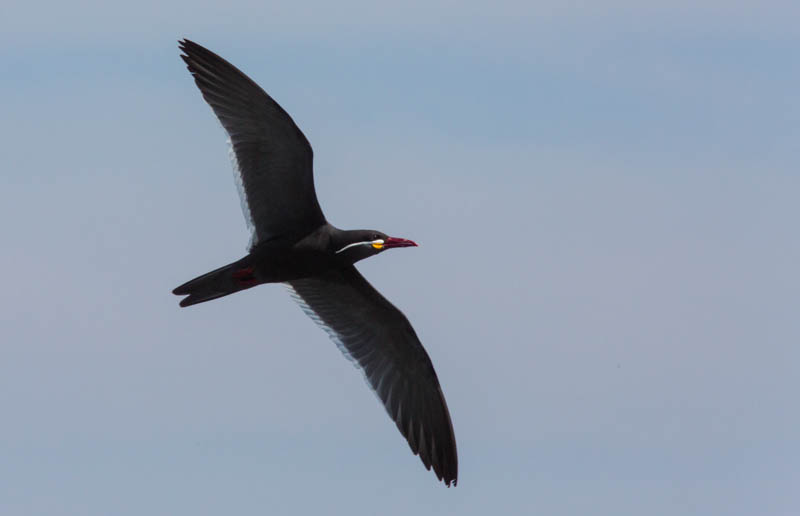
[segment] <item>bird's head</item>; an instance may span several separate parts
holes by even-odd
[[[403,238],[390,237],[382,232],[371,230],[342,231],[341,237],[335,244],[335,254],[344,258],[352,263],[377,254],[387,249],[403,247],[414,247],[418,245],[414,242]]]

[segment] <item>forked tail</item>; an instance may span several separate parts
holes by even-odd
[[[249,256],[245,258],[202,275],[183,284],[173,290],[173,295],[188,296],[180,301],[180,306],[185,307],[222,297],[254,286],[260,283],[255,276],[254,269],[250,264]]]

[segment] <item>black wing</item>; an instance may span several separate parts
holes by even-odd
[[[309,316],[325,329],[344,354],[358,366],[409,444],[413,453],[419,455],[426,468],[433,468],[438,478],[448,485],[457,481],[457,454],[455,438],[449,412],[431,361],[406,317],[367,282],[355,268],[351,266],[346,269],[330,271],[322,275],[288,282],[294,297]]]
[[[325,220],[316,197],[313,180],[313,153],[309,142],[288,114],[250,78],[218,55],[189,40],[184,40],[178,44],[185,55],[181,55],[199,88],[230,137],[235,171],[244,213],[252,233],[251,247],[260,241],[265,241],[280,235],[303,236],[322,224]]]

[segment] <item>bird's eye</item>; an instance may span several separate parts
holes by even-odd
[[[372,236],[372,240],[376,240],[380,239],[380,236],[376,233],[375,232]]]

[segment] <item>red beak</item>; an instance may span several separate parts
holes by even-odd
[[[417,245],[416,243],[410,240],[399,238],[387,237],[384,243],[384,248],[388,249],[388,248],[411,247],[416,247]]]

